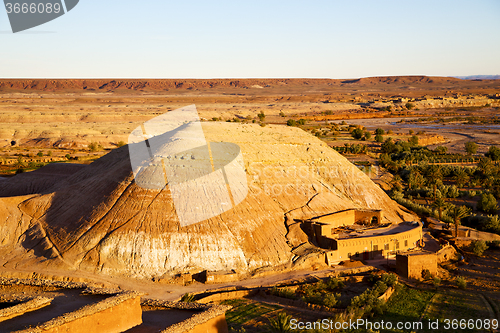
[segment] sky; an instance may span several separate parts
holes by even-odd
[[[57,19],[26,31],[13,34],[5,10],[0,7],[0,78],[350,78],[399,75],[460,76],[483,74],[500,75],[500,0],[411,1],[407,0],[348,0],[284,1],[278,0],[198,1],[144,0],[140,1],[120,0],[81,0],[75,8]]]

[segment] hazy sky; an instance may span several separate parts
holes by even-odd
[[[67,14],[51,22],[24,32],[12,34],[6,12],[0,7],[0,78],[217,78],[270,77],[348,78],[393,75],[432,75],[441,76],[487,74],[500,74],[500,0],[408,1],[404,0],[286,1],[271,0],[191,1],[151,0],[147,1],[111,0],[80,0],[79,4]]]

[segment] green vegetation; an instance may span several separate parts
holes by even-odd
[[[313,304],[323,305],[327,307],[332,308],[339,304],[338,303],[340,297],[340,293],[335,293],[333,292],[338,291],[344,287],[344,283],[340,280],[334,277],[333,277],[324,282],[322,281],[312,284],[303,285],[298,288],[296,292],[301,298],[305,302]]]
[[[485,250],[486,251],[488,248],[488,246],[485,241],[481,240],[477,240],[479,241],[474,241],[472,244],[472,250],[474,254],[478,256],[482,256]]]
[[[102,145],[96,142],[91,142],[88,146],[88,147],[91,152],[95,152],[100,151],[104,149]]]
[[[272,333],[283,333],[292,332],[290,321],[292,317],[284,312],[280,312],[275,318],[271,318],[269,319],[269,323],[268,325],[269,329],[268,331]]]
[[[226,313],[226,320],[231,331],[241,331],[242,326],[253,320],[257,320],[261,322],[267,321],[266,315],[277,311],[282,309],[281,307],[257,302],[245,299],[235,299],[231,300],[226,300],[221,303],[234,307]]]
[[[492,214],[496,212],[498,210],[498,206],[497,201],[493,194],[489,193],[483,193],[481,196],[477,206],[478,210],[483,211],[483,212]]]
[[[460,277],[457,277],[455,281],[458,288],[462,289],[466,289],[467,285],[467,281],[463,277],[459,276]]]
[[[493,161],[500,161],[500,148],[496,146],[490,146],[488,152],[484,155],[489,158]]]
[[[304,119],[300,119],[297,121],[293,119],[288,119],[287,124],[287,126],[301,126],[306,124],[306,120]]]
[[[193,294],[191,294],[187,293],[183,295],[180,300],[182,302],[194,302],[195,300],[195,298]]]
[[[260,121],[261,122],[263,122],[264,121],[266,116],[262,110],[258,115],[258,117]]]
[[[478,145],[474,142],[468,141],[470,142],[465,143],[465,148],[467,155],[472,155],[477,153]]]
[[[383,315],[379,315],[374,318],[373,321],[378,320],[390,321],[394,323],[399,322],[415,322],[419,320],[428,304],[435,293],[434,291],[415,289],[402,284],[398,284],[393,295],[386,304],[386,310]]]
[[[434,151],[418,145],[415,140],[410,139],[409,142],[395,141],[391,138],[387,138],[381,146],[382,153],[379,158],[380,164],[393,174],[391,197],[399,203],[421,215],[434,217],[456,226],[453,234],[457,234],[458,225],[462,224],[484,231],[500,233],[500,222],[497,217],[498,211],[498,201],[500,197],[500,163],[495,161],[497,150],[493,145],[484,157],[470,156],[475,150],[475,145],[472,141],[466,145],[467,154],[448,154],[446,150],[438,147]],[[477,166],[465,166],[445,164],[440,163],[459,163],[462,162],[476,162]],[[460,199],[463,204],[451,199]]]
[[[364,132],[361,128],[358,128],[354,129],[351,133],[352,137],[357,140],[359,140],[363,137],[364,133]]]

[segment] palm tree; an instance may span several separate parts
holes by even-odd
[[[455,237],[458,237],[458,227],[460,223],[461,220],[466,217],[470,216],[471,213],[471,209],[465,206],[454,206],[449,212],[449,214],[452,218],[454,222],[455,226]]]
[[[457,170],[454,180],[455,180],[458,188],[462,188],[470,179],[465,170],[461,168],[462,169]]]
[[[396,191],[401,191],[402,189],[402,180],[401,176],[397,175],[395,175],[392,180],[391,182],[392,188],[398,190]]]
[[[432,205],[432,207],[437,209],[439,214],[439,220],[442,220],[442,213],[449,208],[449,204],[441,197],[440,197],[436,199]]]
[[[427,168],[426,177],[429,184],[433,186],[433,192],[434,200],[436,200],[436,195],[437,187],[440,182],[441,181],[443,176],[442,175],[441,169],[439,165],[432,165]]]
[[[276,319],[270,318],[269,321],[268,328],[269,332],[278,333],[283,333],[292,332],[292,331],[290,327],[290,320],[293,318],[285,312],[281,312],[277,315]]]
[[[425,180],[421,173],[418,171],[411,172],[409,180],[410,189],[414,189],[412,188],[415,187],[419,189],[422,188],[425,183]]]

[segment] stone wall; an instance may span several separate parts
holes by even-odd
[[[437,275],[438,271],[437,261],[438,262],[436,253],[426,252],[422,251],[413,253],[399,254],[396,257],[396,270],[398,274],[406,278],[418,279],[422,278],[422,271],[428,269],[432,275]]]

